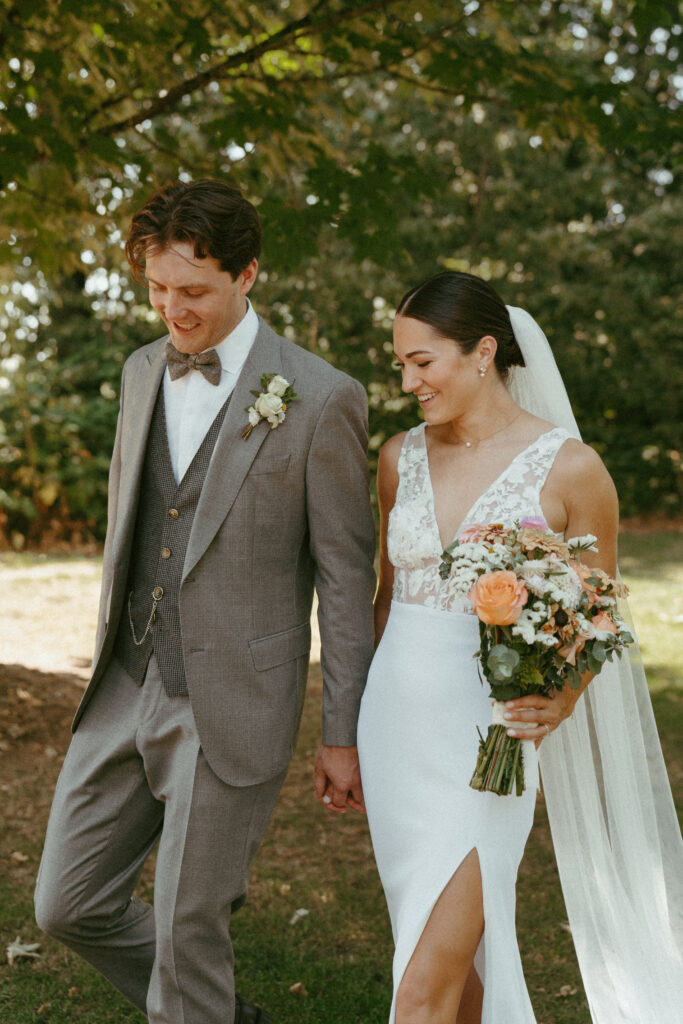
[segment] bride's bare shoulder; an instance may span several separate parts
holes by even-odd
[[[553,468],[556,482],[561,482],[569,493],[580,495],[589,492],[595,497],[616,502],[616,489],[611,477],[600,456],[592,447],[575,438],[570,438],[560,448]]]
[[[394,468],[397,466],[399,457],[408,431],[404,431],[389,438],[382,446],[380,450],[380,463]]]
[[[384,443],[380,450],[377,474],[377,483],[380,508],[387,511],[393,506],[399,482],[398,463],[400,454],[407,431],[405,431],[392,437]]]

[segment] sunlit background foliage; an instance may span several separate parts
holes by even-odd
[[[683,382],[680,254],[682,231],[679,123],[681,25],[678,3],[599,0],[575,2],[292,0],[252,3],[229,0],[21,0],[0,2],[0,441],[0,544],[17,548],[103,538],[107,468],[115,427],[120,369],[127,353],[164,332],[126,269],[121,246],[128,219],[155,187],[171,179],[219,176],[241,186],[263,216],[265,244],[260,278],[252,294],[256,307],[278,330],[359,378],[369,389],[372,463],[384,438],[416,421],[417,411],[391,370],[391,319],[403,290],[444,266],[489,277],[508,303],[526,306],[546,329],[586,438],[601,452],[618,485],[624,514],[674,516],[681,513],[681,431],[678,401]]]

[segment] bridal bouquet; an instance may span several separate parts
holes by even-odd
[[[503,721],[501,702],[532,694],[550,696],[567,684],[578,690],[584,672],[599,673],[604,663],[634,640],[617,612],[617,598],[627,595],[626,587],[599,569],[585,566],[580,561],[582,551],[595,550],[596,538],[591,535],[564,540],[550,530],[543,519],[524,519],[511,527],[495,524],[475,524],[464,529],[459,538],[443,552],[439,572],[443,580],[450,578],[453,592],[468,596],[478,617],[481,646],[477,655],[494,699],[493,720],[486,738],[481,736],[477,763],[470,784],[474,789],[505,795],[524,791],[523,750],[520,739],[506,735],[512,723]]]

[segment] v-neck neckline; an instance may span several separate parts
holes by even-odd
[[[441,533],[436,514],[435,497],[430,468],[426,432],[426,423],[423,423],[421,432],[422,436],[422,446],[426,469],[426,478],[431,500],[432,519],[435,529],[436,536],[440,546],[440,551],[444,551],[451,544],[455,541],[472,514],[492,488],[498,484],[507,474],[516,462],[529,451],[543,438],[561,428],[554,427],[541,433],[523,449],[514,456],[510,461],[480,494],[470,506],[461,520],[452,538],[443,545],[441,538]]]

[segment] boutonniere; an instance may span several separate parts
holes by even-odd
[[[245,409],[249,418],[249,423],[241,434],[243,440],[247,439],[255,426],[263,419],[267,420],[273,430],[284,421],[287,406],[298,399],[289,382],[279,374],[265,373],[260,378],[262,392],[253,390],[249,393],[255,396],[255,402]]]

